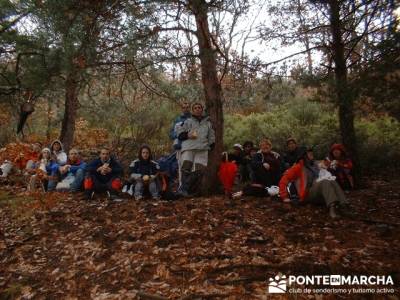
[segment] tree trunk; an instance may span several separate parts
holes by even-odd
[[[74,141],[75,123],[77,117],[78,103],[78,92],[79,90],[78,81],[74,72],[71,72],[67,77],[65,84],[65,91],[66,89],[65,98],[65,108],[60,137],[60,139],[64,146],[64,150],[67,151],[70,149]]]
[[[206,171],[207,176],[205,176],[203,192],[205,194],[215,192],[219,184],[219,182],[217,174],[221,158],[220,155],[223,149],[223,128],[224,124],[222,102],[222,92],[220,82],[217,75],[217,65],[215,52],[212,46],[212,41],[208,21],[208,8],[207,3],[203,0],[191,0],[190,3],[192,11],[195,16],[197,31],[197,36],[199,47],[199,53],[201,65],[202,80],[207,111],[210,116],[216,136],[216,141],[214,150],[210,152],[207,170]]]
[[[341,28],[342,26],[340,16],[340,8],[338,0],[329,0],[330,14],[330,23],[332,39],[333,60],[335,64],[335,90],[339,108],[339,118],[340,130],[343,143],[350,154],[354,162],[354,167],[355,179],[359,178],[359,162],[356,139],[354,124],[354,95],[349,87],[347,75],[347,68],[345,59],[344,46]]]

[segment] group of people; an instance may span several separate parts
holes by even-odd
[[[96,193],[105,192],[110,199],[117,199],[121,190],[134,196],[135,200],[140,200],[147,195],[154,199],[159,199],[164,195],[174,195],[174,197],[185,197],[198,194],[207,167],[209,150],[213,150],[215,143],[215,134],[212,124],[201,103],[195,103],[191,106],[185,102],[182,106],[182,113],[176,118],[170,131],[170,137],[173,141],[174,157],[177,165],[176,180],[174,180],[175,175],[160,167],[159,163],[153,159],[150,147],[146,145],[140,147],[137,157],[129,166],[128,176],[124,179],[123,167],[107,148],[101,148],[99,157],[87,163],[81,158],[78,150],[74,148],[70,149],[67,155],[60,140],[56,140],[46,147],[38,143],[33,143],[29,153],[19,156],[13,163],[7,162],[0,166],[0,176],[6,176],[12,166],[20,168],[29,179],[28,189],[33,190],[39,186],[47,191],[57,191],[84,192],[87,199],[92,199]],[[252,141],[234,144],[231,151],[223,153],[218,175],[227,194],[234,197],[240,195],[271,196],[279,195],[282,201],[286,202],[307,200],[311,202],[324,200],[332,217],[337,217],[336,207],[347,203],[343,190],[353,189],[352,163],[342,144],[333,144],[328,155],[324,160],[318,162],[314,160],[312,149],[299,146],[294,138],[288,138],[286,145],[286,152],[282,155],[272,150],[272,142],[267,138],[262,138],[257,149]],[[243,187],[238,193],[233,193],[234,186]],[[173,186],[172,182],[176,182],[176,190]]]

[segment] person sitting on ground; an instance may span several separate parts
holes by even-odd
[[[51,145],[50,150],[51,148],[51,152],[54,157],[55,160],[59,166],[62,166],[66,164],[68,157],[67,159],[67,155],[65,152],[63,148],[63,146],[60,140],[54,140]]]
[[[299,147],[297,144],[296,140],[293,138],[288,138],[286,142],[287,149],[283,157],[284,170],[288,169],[295,164],[297,159],[299,155],[304,149],[304,147]]]
[[[326,160],[328,167],[328,171],[332,173],[332,175],[336,176],[336,179],[342,189],[347,190],[352,190],[354,187],[354,179],[352,174],[353,164],[351,159],[347,155],[344,145],[340,144],[332,144],[329,154]]]
[[[33,170],[35,165],[38,161],[41,154],[42,145],[40,142],[36,142],[31,145],[31,149],[30,150],[25,152],[21,152],[17,158],[15,159],[14,163],[17,169],[21,170],[26,170],[28,173]]]
[[[215,133],[210,120],[209,117],[203,115],[203,105],[199,103],[194,103],[192,107],[192,117],[188,119],[179,127],[177,132],[179,140],[182,140],[182,154],[181,158],[182,162],[182,183],[179,192],[182,196],[187,196],[200,186],[205,169],[208,163],[208,151],[213,149],[215,144]]]
[[[69,156],[67,162],[64,166],[59,166],[55,175],[61,180],[59,181],[55,187],[57,191],[64,191],[79,192],[81,189],[85,174],[86,164],[80,157],[79,153],[77,149],[74,148],[69,151]]]
[[[159,189],[157,183],[157,176],[159,172],[159,165],[152,159],[152,155],[150,147],[146,145],[144,145],[139,148],[138,158],[131,163],[129,168],[130,170],[130,178],[135,181],[134,194],[135,200],[139,200],[143,199],[144,190],[146,186],[147,187],[153,199],[156,200],[160,199],[159,194]]]
[[[259,184],[265,187],[269,187],[278,184],[281,174],[281,164],[280,155],[272,150],[272,144],[270,140],[264,137],[260,142],[260,149],[252,159],[252,171],[254,175],[254,179],[252,183]]]
[[[121,166],[115,158],[111,156],[110,150],[107,148],[102,148],[100,152],[100,157],[92,161],[87,165],[86,170],[87,172],[86,177],[84,180],[84,187],[87,200],[93,199],[93,197],[95,192],[106,192],[109,199],[114,200],[117,198],[118,193],[121,188],[121,176],[123,171]]]
[[[52,159],[51,152],[49,148],[43,148],[37,162],[33,166],[31,173],[30,171],[31,176],[29,181],[28,190],[32,191],[36,190],[36,187],[39,182],[41,183],[44,190],[47,191],[51,191],[54,186],[53,181],[56,179],[52,177],[53,170],[58,167],[57,163]]]
[[[243,153],[241,163],[239,167],[239,170],[242,183],[244,183],[252,180],[253,177],[252,174],[251,164],[252,158],[255,154],[256,152],[257,151],[253,152],[253,156],[251,155],[251,151],[254,147],[253,142],[249,141],[246,141],[243,145]]]
[[[242,162],[243,158],[243,146],[237,143],[233,145],[233,151],[229,153],[228,154],[228,159],[231,163],[232,162],[236,163],[237,166],[240,166]]]
[[[286,171],[280,181],[279,186],[280,197],[283,202],[287,203],[291,202],[287,188],[290,182],[294,182],[298,195],[299,201],[304,202],[319,203],[323,201],[329,209],[329,214],[331,218],[338,218],[337,209],[337,205],[347,205],[347,200],[343,191],[334,178],[335,177],[327,178],[325,175],[324,178],[319,178],[320,174],[320,168],[314,160],[313,152],[310,148],[302,151],[299,156],[296,164]]]

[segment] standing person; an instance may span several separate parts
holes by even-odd
[[[343,190],[350,190],[354,188],[354,179],[352,173],[353,164],[351,160],[346,153],[344,145],[340,144],[333,144],[330,149],[328,157],[326,161],[328,165],[328,171],[332,173],[332,175],[336,176],[336,180]]]
[[[56,174],[60,181],[56,186],[56,191],[66,191],[77,192],[81,190],[85,174],[86,164],[80,157],[78,149],[72,148],[69,152],[67,163],[63,166],[59,167]]]
[[[183,124],[187,119],[191,117],[190,106],[190,104],[186,101],[182,103],[181,102],[181,107],[182,113],[175,119],[172,127],[169,134],[170,137],[173,142],[173,148],[176,152],[176,157],[178,164],[178,177],[179,187],[181,184],[181,170],[182,164],[181,155],[182,141],[178,139],[178,135],[177,132],[179,127],[183,125]]]
[[[286,147],[287,149],[283,156],[284,171],[285,170],[289,168],[295,164],[301,152],[304,151],[304,147],[299,147],[295,139],[291,137],[287,139],[286,143]]]
[[[121,166],[117,160],[111,156],[110,150],[107,148],[103,148],[100,152],[99,158],[94,160],[88,164],[86,169],[87,173],[87,176],[84,181],[84,186],[86,197],[89,200],[93,198],[95,192],[106,192],[109,198],[113,200],[117,198],[117,194],[121,187],[121,176],[123,171]]]
[[[203,115],[204,110],[202,104],[198,103],[194,103],[192,107],[192,117],[186,120],[177,130],[178,138],[182,143],[181,155],[182,165],[182,184],[180,190],[180,194],[183,196],[188,196],[193,191],[193,187],[198,188],[201,182],[204,171],[208,163],[208,151],[214,147],[215,143],[215,133],[210,120],[208,116]]]
[[[272,150],[272,144],[270,140],[264,137],[260,142],[260,149],[252,159],[252,169],[254,177],[253,183],[262,185],[265,187],[269,187],[273,185],[277,185],[279,181],[281,173],[281,164],[280,155]]]
[[[136,200],[140,200],[143,198],[144,188],[147,187],[151,195],[154,200],[159,200],[159,189],[157,185],[157,176],[159,172],[160,168],[158,164],[152,159],[152,155],[150,147],[146,145],[140,147],[138,155],[138,159],[134,160],[129,167],[130,171],[130,178],[135,181],[134,196]]]
[[[60,140],[54,140],[51,145],[50,149],[53,156],[58,165],[62,166],[66,164],[67,160],[67,155],[64,150],[63,147],[63,146]]]
[[[331,218],[338,218],[336,207],[338,205],[345,205],[348,203],[346,199],[343,191],[335,180],[327,179],[320,179],[320,168],[314,160],[312,149],[304,150],[300,155],[296,164],[286,171],[280,181],[279,186],[280,197],[283,202],[291,202],[287,189],[290,182],[294,182],[300,202],[307,201],[314,203],[318,203],[322,201],[325,203],[329,210],[329,214]]]

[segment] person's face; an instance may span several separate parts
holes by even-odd
[[[184,103],[181,105],[182,113],[185,114],[190,113],[190,105],[188,103]]]
[[[194,116],[199,117],[201,117],[203,113],[203,109],[201,105],[197,105],[193,106],[193,112],[192,112]]]
[[[50,159],[51,155],[48,151],[44,151],[43,154],[43,158],[46,159]]]
[[[292,152],[293,151],[296,149],[297,145],[294,141],[289,141],[287,145],[288,151]]]
[[[33,144],[32,147],[32,151],[37,153],[40,152],[41,146],[38,144]]]
[[[144,160],[148,160],[150,156],[150,153],[148,149],[144,148],[143,150],[142,148],[141,155]]]
[[[71,150],[69,153],[69,158],[71,162],[76,162],[78,160],[79,156],[78,152],[74,150]]]
[[[313,159],[314,161],[314,156],[312,151],[307,151],[307,154],[306,155],[308,160],[312,161]]]
[[[341,151],[338,149],[334,149],[332,153],[332,154],[335,159],[339,159],[341,156]]]
[[[250,152],[250,156],[252,157],[256,155],[257,151],[255,149],[251,149]]]
[[[250,153],[252,146],[250,145],[246,145],[244,148],[244,150],[246,153]]]
[[[59,151],[61,149],[61,145],[57,142],[56,141],[53,145],[53,151]]]
[[[108,150],[104,149],[102,151],[101,149],[100,155],[100,159],[103,161],[107,161],[110,157],[110,152]]]
[[[270,152],[272,147],[271,146],[268,142],[262,141],[260,144],[260,148],[263,153],[268,153]]]

